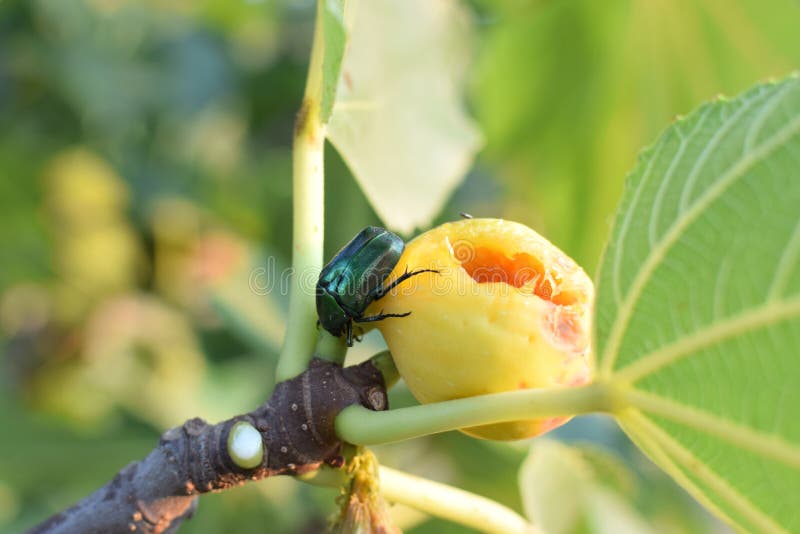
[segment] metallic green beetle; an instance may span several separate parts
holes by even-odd
[[[429,269],[406,272],[388,285],[384,286],[384,282],[399,261],[405,245],[400,237],[385,229],[377,227],[366,227],[337,253],[337,254],[322,270],[316,288],[316,304],[320,325],[333,335],[339,337],[346,334],[348,346],[352,346],[353,334],[353,322],[361,323],[378,321],[390,317],[407,317],[411,312],[400,314],[380,314],[364,317],[364,312],[370,304],[386,295],[390,290],[411,277],[424,272],[437,272]]]

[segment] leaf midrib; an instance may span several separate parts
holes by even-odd
[[[627,405],[644,412],[648,412],[672,421],[714,436],[732,445],[758,454],[763,457],[783,464],[794,469],[800,469],[800,446],[785,440],[782,436],[761,431],[735,422],[713,413],[669,399],[653,393],[631,388],[621,393],[621,397]]]

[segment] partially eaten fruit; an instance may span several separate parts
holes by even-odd
[[[413,312],[408,317],[388,319],[377,324],[387,342],[401,375],[417,399],[426,403],[519,389],[583,385],[590,380],[594,366],[590,358],[590,326],[593,291],[592,281],[577,264],[543,237],[522,224],[496,219],[469,219],[440,226],[422,234],[409,243],[389,280],[401,275],[405,270],[436,269],[439,273],[425,273],[414,277],[368,309],[367,314]],[[565,423],[569,417],[508,422],[463,429],[468,434],[486,439],[511,440],[534,436]]]

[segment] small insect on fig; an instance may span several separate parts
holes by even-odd
[[[391,317],[407,317],[411,312],[388,314],[380,313],[365,317],[364,312],[371,303],[382,298],[390,291],[409,278],[424,272],[437,272],[430,269],[411,271],[407,270],[388,285],[383,284],[398,262],[405,247],[403,240],[395,234],[381,227],[366,227],[347,243],[322,270],[316,288],[316,305],[320,325],[331,334],[338,337],[346,334],[348,347],[353,345],[353,322],[362,323],[378,321]]]

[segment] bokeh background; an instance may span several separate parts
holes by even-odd
[[[315,7],[310,0],[0,0],[0,509],[0,532],[18,532],[73,502],[108,480],[120,467],[148,453],[163,430],[195,415],[214,421],[254,408],[268,396],[283,332],[287,298],[279,283],[269,291],[253,291],[253,272],[279,273],[289,264],[291,228],[291,133],[304,85]],[[466,4],[476,38],[465,103],[482,131],[485,144],[469,174],[444,206],[437,222],[458,218],[458,212],[520,220],[546,236],[594,273],[627,172],[643,147],[678,115],[719,94],[732,95],[763,79],[788,75],[799,62],[800,4],[792,0],[538,0],[475,0]],[[516,474],[530,444],[496,444],[452,433],[376,449],[382,462],[486,495],[521,510]],[[335,492],[277,478],[201,499],[198,513],[180,532],[319,532],[334,507]],[[623,476],[625,502],[657,532],[726,532],[630,445],[612,422],[601,417],[584,417],[553,433],[570,444],[589,441],[613,455],[615,477]],[[326,255],[330,256],[365,224],[381,224],[338,154],[327,150]],[[465,532],[464,528],[399,509],[400,522],[411,532]],[[381,340],[372,334],[354,352],[361,358],[380,348]],[[414,402],[401,384],[391,395],[395,406]]]

